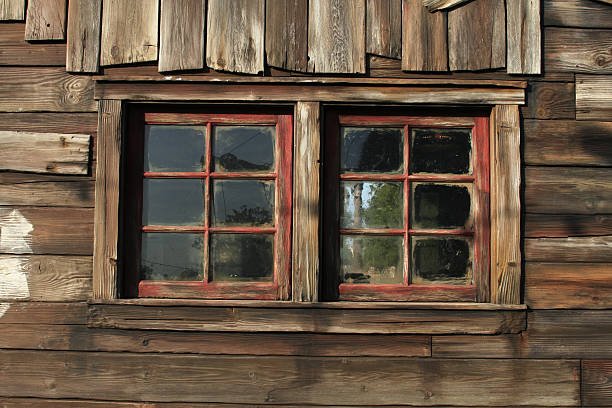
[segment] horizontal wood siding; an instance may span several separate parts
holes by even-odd
[[[612,121],[612,75],[593,76],[585,75],[576,75],[576,119],[581,120],[597,120]],[[612,50],[612,41],[610,46]]]

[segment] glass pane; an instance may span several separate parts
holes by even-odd
[[[204,205],[205,179],[144,179],[143,184],[143,200],[142,221],[143,225],[178,226],[201,226],[204,222]]]
[[[274,170],[275,126],[215,126],[213,129],[213,142],[214,171],[219,172],[269,172]]]
[[[341,130],[342,137],[341,142],[341,161],[340,166],[342,171],[349,172],[385,172],[400,173],[403,169],[403,130],[400,128],[374,128],[352,127],[343,127]]]
[[[412,184],[412,201],[411,205],[412,217],[412,224],[413,228],[435,229],[450,228],[472,229],[471,200],[471,184],[417,183]]]
[[[430,173],[465,174],[471,173],[471,130],[457,128],[453,129],[443,128],[416,128],[412,130],[412,136],[410,153],[411,169],[411,173]]]
[[[160,172],[165,171],[198,172],[203,170],[205,165],[205,138],[206,128],[201,126],[150,125],[145,126],[145,149],[144,171],[153,171]]]
[[[340,220],[341,228],[403,228],[403,183],[399,182],[372,182],[358,181],[356,182],[341,182],[341,192],[343,195],[343,203]]]
[[[212,224],[215,226],[248,226],[269,227],[274,225],[274,181],[244,180],[213,180],[213,198],[212,211],[213,217]]]
[[[412,237],[412,264],[411,268],[412,278],[412,283],[419,284],[471,284],[472,280],[472,242],[469,238],[456,237],[452,238],[432,237]]]
[[[380,284],[403,284],[403,262],[404,240],[403,236],[374,236],[342,235],[341,239],[340,258],[341,282],[347,283]]]
[[[272,281],[274,273],[274,258],[273,254],[274,242],[274,235],[268,234],[213,234],[211,244],[211,281]]]
[[[203,251],[204,235],[191,233],[142,233],[141,265],[141,279],[146,280],[169,281],[197,281],[203,279]]]

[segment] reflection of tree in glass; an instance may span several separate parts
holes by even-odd
[[[212,258],[213,280],[220,281],[232,280],[245,281],[270,280],[273,274],[273,236],[263,235],[250,235],[218,234],[213,241],[212,252]]]
[[[272,216],[271,212],[264,208],[258,206],[256,207],[250,207],[246,205],[241,205],[239,210],[232,209],[233,213],[226,216],[226,222],[231,224],[252,225],[260,225],[272,223]]]
[[[243,170],[252,171],[259,171],[268,170],[272,167],[271,163],[258,164],[254,163],[244,160],[240,159],[231,153],[226,153],[219,157],[215,157],[216,162],[216,166],[219,170],[226,171],[239,171]]]

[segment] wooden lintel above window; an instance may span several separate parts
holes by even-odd
[[[314,79],[274,78],[206,79],[190,77],[175,77],[155,78],[145,77],[111,78],[97,78],[95,90],[95,99],[120,99],[126,101],[211,101],[307,102],[311,101],[337,103],[431,104],[508,105],[524,105],[526,81],[483,80],[363,78],[318,78]]]

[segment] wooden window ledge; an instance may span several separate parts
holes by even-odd
[[[352,334],[479,334],[486,335],[522,332],[526,327],[526,305],[516,305],[449,303],[334,302],[306,303],[279,301],[231,301],[152,299],[120,299],[116,300],[90,301],[88,308],[88,327],[151,330],[241,332],[296,332]]]

